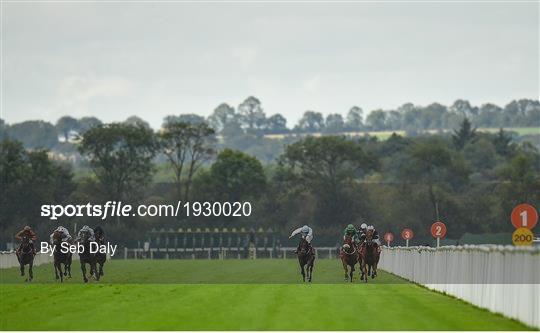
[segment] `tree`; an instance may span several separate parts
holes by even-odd
[[[137,116],[134,115],[129,117],[124,121],[124,124],[128,125],[137,126],[141,126],[147,129],[151,129],[151,128],[148,122],[145,121],[141,118]]]
[[[380,130],[385,130],[386,114],[383,110],[374,110],[367,116],[366,121],[367,125],[373,130],[379,131]]]
[[[255,158],[236,150],[225,149],[218,154],[216,161],[212,165],[209,172],[201,174],[196,183],[198,188],[198,192],[202,193],[208,198],[218,201],[226,201],[231,202],[242,201],[250,199],[256,199],[264,193],[266,185],[266,177],[261,163]]]
[[[322,114],[318,112],[312,111],[306,111],[300,120],[297,127],[302,131],[307,132],[311,132],[309,133],[320,131],[324,128],[324,119]]]
[[[519,203],[528,202],[538,202],[540,199],[540,191],[539,160],[540,156],[536,153],[527,153],[520,151],[510,160],[509,160],[499,172],[500,177],[508,182],[502,182],[499,187],[502,194],[503,204],[508,212],[514,206]]]
[[[518,100],[514,100],[507,104],[504,109],[505,113],[505,122],[504,126],[528,126],[532,125],[527,121],[530,119],[529,115],[534,115],[540,113],[540,102],[537,100],[523,99]],[[532,124],[537,124],[538,124],[540,120],[532,118],[533,120]]]
[[[132,125],[124,123],[113,123],[104,126],[91,128],[84,134],[79,147],[81,154],[88,159],[90,165],[104,192],[107,196],[108,200],[129,201],[137,197],[151,180],[153,169],[152,160],[156,153],[156,141],[153,132],[142,124]]]
[[[439,140],[426,140],[415,143],[409,151],[407,162],[400,170],[400,177],[406,182],[413,182],[425,185],[428,190],[429,199],[433,210],[433,219],[438,218],[439,207],[438,206],[438,198],[435,192],[435,185],[448,179],[449,171],[453,169],[452,162],[452,157],[451,153],[444,143]]]
[[[433,103],[421,109],[420,117],[420,121],[422,129],[441,129],[443,126],[444,119],[447,112],[447,108],[445,106],[438,103]]]
[[[503,128],[500,128],[496,136],[493,140],[493,143],[495,147],[496,152],[500,155],[505,157],[510,155],[513,151],[514,147],[511,142],[512,142],[512,137],[503,130]]]
[[[339,133],[343,131],[344,127],[344,122],[342,116],[339,114],[329,114],[326,119],[325,126],[325,131],[329,133]]]
[[[458,113],[462,115],[463,117],[468,118],[472,118],[477,116],[478,114],[478,108],[476,107],[471,106],[470,102],[466,100],[463,100],[459,99],[454,102],[450,108],[450,111]]]
[[[55,147],[58,143],[58,136],[56,128],[50,123],[42,121],[24,121],[24,122],[13,124],[7,129],[7,135],[10,139],[22,142],[25,148],[31,149],[42,148],[49,149]]]
[[[223,103],[214,109],[213,113],[208,117],[208,121],[211,127],[219,134],[228,125],[232,123],[238,123],[238,116],[235,112],[234,108],[230,106],[226,103]]]
[[[7,138],[8,134],[7,135],[8,126],[5,122],[4,119],[0,118],[0,140],[5,140],[3,139]]]
[[[162,126],[164,126],[169,123],[180,122],[182,122],[192,124],[197,124],[204,123],[205,121],[204,117],[194,114],[182,114],[177,116],[175,115],[170,115],[165,117]]]
[[[475,170],[482,172],[488,171],[494,167],[496,163],[496,149],[492,142],[484,138],[479,138],[481,139],[469,143],[464,147],[463,152],[466,159],[471,163]]]
[[[365,152],[360,143],[339,136],[324,136],[319,138],[309,137],[287,146],[278,163],[298,179],[292,183],[307,191],[307,195],[313,196],[318,205],[314,217],[315,223],[322,224],[332,220],[337,224],[342,224],[350,221],[358,207],[355,202],[353,193],[355,188],[354,179],[363,176],[378,166],[377,158]]]
[[[79,125],[78,120],[74,118],[69,116],[64,116],[60,118],[59,118],[55,126],[59,134],[63,136],[65,142],[69,142],[70,134],[73,132],[77,131],[79,129]]]
[[[188,200],[192,180],[195,173],[203,163],[212,157],[215,153],[214,146],[215,143],[214,130],[208,126],[205,122],[195,124],[180,121],[167,122],[159,135],[161,151],[164,153],[173,169],[175,174],[175,181],[179,200]],[[183,192],[181,191],[183,178],[185,178],[185,187]]]
[[[476,123],[480,126],[486,127],[503,126],[504,122],[503,113],[503,109],[494,104],[488,103],[482,105],[479,110],[479,113],[476,119]]]
[[[377,164],[376,159],[368,154],[362,149],[361,145],[351,140],[338,136],[325,136],[320,138],[309,137],[294,143],[286,147],[284,154],[281,156],[280,163],[288,166],[298,171],[300,176],[307,182],[322,182],[325,188],[336,188],[343,180],[352,178],[358,175],[359,172],[364,173],[375,168]]]
[[[287,121],[285,117],[278,113],[273,115],[267,119],[267,131],[270,133],[286,133],[288,130],[286,125]]]
[[[260,130],[264,128],[266,120],[266,117],[261,105],[261,103],[256,97],[250,96],[243,101],[238,107],[238,111],[241,120],[244,125],[249,131]]]
[[[12,241],[12,235],[23,225],[27,224],[41,232],[51,226],[46,220],[36,224],[36,216],[39,216],[40,208],[44,203],[51,204],[62,204],[76,187],[71,178],[73,177],[70,165],[58,163],[49,158],[48,151],[39,149],[31,151],[26,151],[21,142],[5,139],[0,142],[0,231],[0,241],[7,242]]]
[[[346,123],[346,127],[350,130],[359,130],[362,128],[363,124],[363,111],[360,107],[356,106],[353,106],[349,111],[347,114]]]
[[[95,117],[83,117],[78,120],[79,125],[79,129],[78,127],[79,133],[81,135],[85,133],[85,132],[94,127],[97,127],[103,125],[102,121]]]
[[[459,150],[463,149],[466,144],[475,140],[476,136],[476,128],[472,128],[472,125],[468,118],[464,118],[458,130],[454,130],[454,134],[452,135],[452,139],[455,147]]]

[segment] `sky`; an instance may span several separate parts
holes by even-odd
[[[106,122],[121,121],[132,115],[140,116],[157,129],[166,115],[192,113],[207,116],[222,102],[235,106],[251,95],[258,97],[267,115],[281,112],[293,126],[306,110],[345,114],[353,106],[359,106],[367,112],[376,108],[391,109],[408,102],[421,105],[437,102],[449,105],[457,99],[466,99],[477,106],[490,101],[502,106],[516,98],[539,99],[539,2],[518,3],[410,2],[375,2],[205,3],[182,2],[138,3],[92,2],[2,3],[1,24],[2,86],[1,117],[8,123],[39,119],[55,122],[61,116],[95,116]]]

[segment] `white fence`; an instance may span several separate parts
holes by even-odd
[[[19,267],[19,263],[15,253],[15,251],[0,251],[0,269],[15,267]],[[38,252],[34,259],[34,266],[40,265],[53,262],[53,256],[50,256],[50,254],[42,254]],[[78,260],[78,254],[73,254],[73,261]]]
[[[253,247],[249,248],[239,247],[217,247],[213,248],[123,248],[123,259],[247,259],[287,259],[296,258],[294,251],[297,247],[285,247],[275,248]],[[332,259],[338,257],[338,249],[331,247],[320,247],[315,249],[316,253],[316,257]],[[114,258],[120,258],[121,254],[117,254]]]
[[[444,246],[437,249],[428,247],[383,247],[379,267],[387,271],[428,288],[454,296],[475,305],[523,322],[534,327],[540,328],[540,249],[536,248],[504,246],[474,246]]]

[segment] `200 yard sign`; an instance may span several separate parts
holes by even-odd
[[[511,221],[513,225],[516,229],[512,235],[512,241],[514,245],[519,246],[527,246],[532,244],[534,238],[533,234],[531,230],[535,227],[538,221],[538,213],[536,209],[532,206],[528,204],[521,204],[516,206],[513,210],[511,214]]]

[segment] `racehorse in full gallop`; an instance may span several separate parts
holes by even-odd
[[[312,282],[312,274],[314,265],[315,257],[314,249],[311,246],[306,239],[302,238],[300,241],[299,248],[297,254],[302,276],[305,283],[306,281],[306,274],[308,282]]]
[[[31,282],[33,278],[33,273],[34,251],[30,241],[30,237],[26,235],[22,236],[22,241],[21,245],[19,249],[16,253],[17,257],[20,267],[21,276],[25,276],[25,265],[29,265],[28,274],[28,278],[26,278],[25,282]]]
[[[94,275],[95,279],[99,281],[100,276],[97,272],[96,267],[96,257],[95,253],[90,253],[90,243],[94,241],[94,237],[93,230],[86,226],[84,226],[80,231],[77,239],[80,245],[82,245],[81,251],[79,252],[80,264],[84,282],[89,282],[86,273],[86,264],[90,265],[90,275]]]
[[[103,267],[106,261],[107,257],[106,253],[97,252],[95,255],[96,261],[96,268],[99,263],[99,268],[97,272],[93,272],[91,267],[90,275],[95,274],[100,277],[104,275]],[[104,245],[105,241],[104,232],[102,228],[98,226],[98,227],[94,228],[94,232],[95,240],[96,241],[98,245]]]
[[[355,269],[355,266],[358,261],[359,256],[357,247],[354,242],[352,237],[348,236],[345,236],[344,243],[342,247],[340,252],[340,256],[343,266],[345,273],[345,281],[349,281],[352,282]]]
[[[377,275],[377,266],[379,259],[378,247],[376,243],[372,240],[373,234],[372,230],[368,230],[366,234],[365,239],[360,248],[360,257],[359,261],[361,270],[361,280],[368,281],[368,276],[371,276],[371,278],[375,278]]]
[[[54,248],[53,258],[53,262],[55,270],[55,277],[57,281],[59,278],[62,283],[64,276],[69,276],[71,279],[71,273],[72,253],[68,251],[68,252],[62,250],[62,244],[68,243],[62,241],[62,234],[58,231],[54,231],[52,236]],[[62,271],[62,263],[64,266],[64,271]]]

